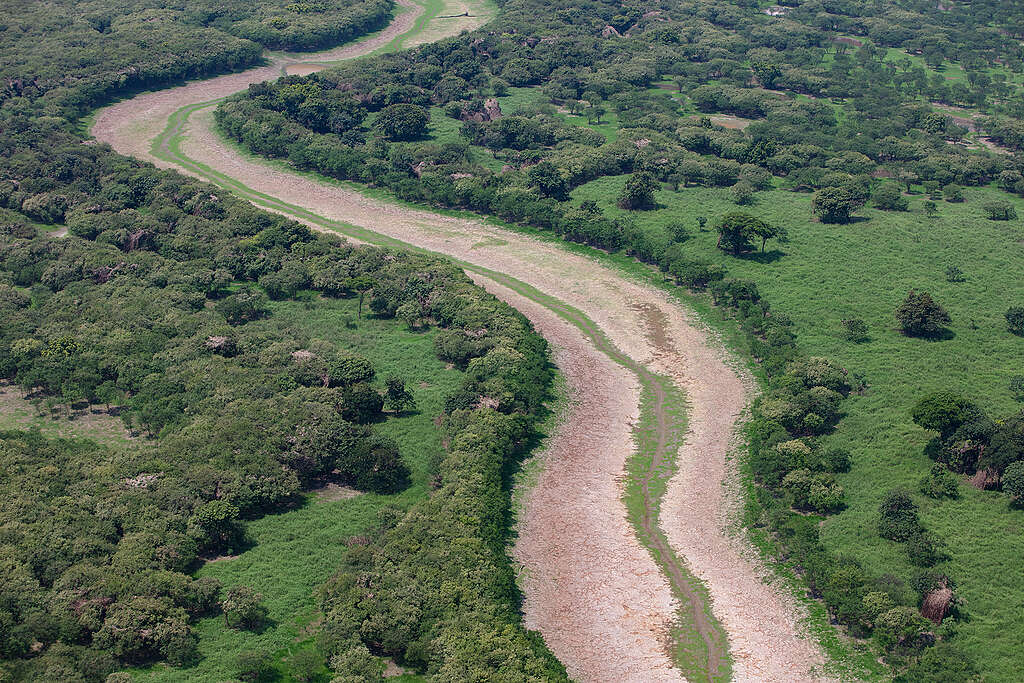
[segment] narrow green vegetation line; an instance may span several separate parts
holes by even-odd
[[[673,661],[689,681],[727,681],[732,671],[725,630],[712,614],[707,590],[673,551],[659,525],[660,500],[675,469],[675,456],[685,437],[684,397],[668,378],[655,374],[618,349],[595,323],[579,310],[511,276],[441,254],[468,271],[482,275],[543,306],[579,329],[598,350],[636,375],[642,386],[641,424],[636,431],[637,452],[628,463],[626,505],[638,537],[664,572],[680,605],[672,652]],[[152,155],[231,191],[256,205],[371,244],[404,248],[427,253],[434,253],[362,227],[329,219],[256,190],[185,155],[180,146],[185,126],[192,113],[219,103],[219,99],[183,107],[169,118],[167,127],[153,142]]]

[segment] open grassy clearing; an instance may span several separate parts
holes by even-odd
[[[912,212],[899,213],[865,209],[859,213],[870,220],[843,226],[830,226],[811,221],[810,196],[780,191],[762,193],[753,213],[788,228],[791,242],[765,254],[733,259],[715,248],[717,232],[696,232],[696,216],[716,217],[735,208],[726,190],[691,188],[678,192],[658,192],[659,211],[632,214],[637,223],[656,231],[669,221],[681,220],[696,233],[685,246],[692,255],[725,265],[733,277],[754,279],[770,302],[795,320],[804,347],[812,354],[834,357],[867,378],[869,389],[845,403],[847,415],[827,441],[850,448],[854,458],[853,471],[840,477],[850,508],[825,522],[822,539],[835,551],[855,556],[876,574],[896,570],[905,580],[914,572],[901,545],[880,539],[875,528],[878,503],[887,490],[901,485],[914,490],[932,462],[921,452],[930,435],[912,424],[909,408],[923,393],[945,389],[957,390],[979,402],[992,416],[1005,416],[1020,408],[1007,389],[1010,376],[1020,371],[1024,342],[1006,331],[1002,313],[1024,296],[1017,270],[1024,257],[1024,229],[1019,222],[995,222],[982,219],[980,205],[998,191],[986,189],[970,190],[965,204],[941,204],[938,218],[928,219],[921,213],[920,200],[912,201]],[[1024,551],[1024,512],[1010,510],[1002,493],[978,491],[964,484],[960,500],[937,502],[921,497],[923,523],[948,543],[948,570],[967,599],[968,619],[958,625],[963,644],[976,658],[991,661],[993,680],[1012,680],[1023,664],[1018,647],[1024,628],[1012,615],[1024,609],[1024,574],[1018,562]],[[938,342],[906,338],[894,330],[893,311],[911,287],[927,289],[950,311],[952,337]],[[625,178],[601,178],[574,191],[575,200],[596,200],[610,216],[626,214],[613,205]],[[841,338],[840,320],[857,316],[868,322],[870,341],[856,345]],[[946,282],[945,267],[955,264],[965,272],[965,283]],[[999,193],[1022,211],[1024,201]]]
[[[228,629],[220,616],[203,619],[197,625],[201,661],[193,668],[184,670],[160,665],[135,674],[140,681],[178,681],[185,673],[190,681],[221,681],[235,676],[235,659],[241,651],[260,649],[272,652],[280,662],[281,681],[292,680],[286,658],[312,645],[317,615],[313,591],[337,569],[341,546],[374,525],[379,510],[386,506],[405,508],[428,493],[430,463],[443,449],[433,420],[442,410],[444,397],[457,386],[462,374],[436,359],[433,343],[435,332],[409,332],[401,322],[364,317],[357,321],[357,299],[347,300],[318,300],[313,304],[291,301],[273,304],[274,317],[370,359],[380,379],[392,374],[402,377],[418,402],[418,410],[398,416],[389,415],[385,421],[374,425],[375,431],[395,439],[411,472],[412,485],[401,493],[388,496],[365,493],[345,498],[325,492],[311,492],[302,507],[280,514],[266,516],[246,524],[253,546],[238,556],[206,563],[196,574],[218,578],[225,588],[242,583],[262,593],[269,612],[269,626],[260,633]],[[419,680],[411,675],[403,680]]]

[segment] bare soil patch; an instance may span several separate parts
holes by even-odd
[[[669,626],[677,607],[666,578],[636,538],[622,501],[626,462],[632,453],[631,432],[638,417],[639,385],[634,375],[595,349],[579,330],[544,307],[488,279],[474,276],[476,282],[524,313],[552,345],[556,363],[566,377],[571,401],[557,434],[551,438],[542,456],[544,465],[533,488],[524,497],[513,556],[523,567],[524,614],[527,627],[538,629],[574,679],[588,681],[683,681],[665,651]]]
[[[317,499],[324,502],[330,502],[350,499],[362,494],[360,492],[350,487],[341,485],[334,483],[329,483],[320,488],[311,490],[310,493],[316,496]]]

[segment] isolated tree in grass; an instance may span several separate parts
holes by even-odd
[[[1007,221],[1017,218],[1017,214],[1013,205],[1005,201],[994,201],[986,203],[983,207],[983,211],[988,219],[993,220]]]
[[[846,340],[851,342],[858,343],[865,341],[868,337],[868,328],[866,323],[861,318],[850,318],[841,320]]]
[[[904,334],[911,336],[932,337],[939,335],[947,324],[951,323],[951,318],[945,309],[933,300],[930,294],[924,291],[918,292],[911,289],[905,300],[896,310],[895,315]]]
[[[390,376],[385,381],[385,394],[384,399],[386,407],[399,413],[404,411],[409,408],[415,409],[416,405],[414,397],[406,388],[404,380],[395,376]]]
[[[631,175],[627,180],[618,200],[618,206],[623,209],[634,210],[645,210],[655,208],[654,193],[658,186],[658,180],[648,171],[640,171]]]
[[[825,187],[815,193],[812,203],[813,212],[818,216],[822,223],[831,223],[844,224],[850,222],[852,212],[857,208],[858,203],[847,189],[840,187]]]
[[[414,104],[401,103],[390,105],[382,110],[374,122],[374,127],[384,138],[394,141],[405,141],[414,140],[422,137],[426,134],[429,117],[423,108]]]
[[[1007,329],[1012,333],[1019,336],[1024,336],[1024,307],[1017,306],[1008,308],[1005,314],[1005,318],[1007,322]]]
[[[893,183],[885,183],[874,193],[873,198],[874,205],[880,209],[892,211],[906,211],[909,206],[909,202],[902,194],[899,187]]]
[[[918,516],[918,507],[913,501],[909,493],[901,489],[889,491],[879,506],[878,533],[883,538],[901,542],[907,540],[923,531]]]
[[[770,238],[778,234],[778,230],[752,215],[740,212],[730,212],[722,217],[719,221],[717,227],[719,238],[716,246],[734,255],[738,255],[742,253],[753,249],[753,240],[762,238],[762,246]]]
[[[969,400],[957,393],[948,391],[942,391],[929,394],[921,398],[912,409],[911,416],[914,423],[925,429],[939,432],[943,440],[949,439],[962,425],[978,418],[982,413],[979,407]]]
[[[231,628],[250,630],[257,630],[265,623],[267,616],[267,610],[261,603],[263,596],[245,585],[238,585],[228,589],[221,606],[226,625]]]
[[[373,278],[366,275],[361,275],[350,279],[348,288],[357,292],[359,296],[357,318],[361,320],[361,311],[366,293],[373,289],[379,283]]]

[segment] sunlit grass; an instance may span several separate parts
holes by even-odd
[[[196,625],[201,659],[196,666],[184,670],[161,665],[137,674],[139,680],[216,682],[234,678],[237,654],[246,650],[263,650],[276,654],[283,681],[289,681],[287,658],[300,649],[311,647],[317,615],[313,591],[336,570],[346,540],[374,525],[378,510],[387,505],[406,507],[427,494],[430,460],[443,449],[433,420],[442,410],[444,397],[461,382],[461,374],[436,358],[433,343],[435,332],[409,332],[402,322],[365,317],[357,321],[356,300],[320,300],[310,307],[301,302],[284,302],[273,304],[274,319],[304,330],[313,338],[322,338],[371,359],[379,380],[392,374],[402,377],[418,402],[418,411],[398,417],[390,416],[373,429],[396,440],[412,473],[412,484],[406,491],[390,496],[364,494],[345,500],[328,501],[312,495],[297,509],[248,522],[246,531],[254,546],[237,557],[205,564],[196,575],[217,577],[225,587],[244,583],[263,594],[271,625],[260,633],[228,629],[219,615],[202,620]],[[411,675],[402,680],[419,680]]]
[[[726,189],[690,188],[680,192],[662,191],[655,197],[664,208],[649,212],[623,212],[613,205],[626,176],[602,178],[575,190],[573,200],[594,199],[612,216],[628,215],[651,231],[681,219],[694,233],[685,248],[694,256],[725,265],[732,277],[754,279],[771,304],[794,318],[802,347],[810,354],[834,357],[868,380],[868,391],[843,403],[847,413],[829,442],[851,449],[855,461],[850,474],[840,475],[850,509],[829,519],[821,530],[825,543],[836,552],[857,557],[874,574],[892,573],[906,580],[913,572],[902,546],[879,538],[875,529],[878,502],[887,490],[902,485],[914,490],[931,463],[921,452],[930,435],[912,424],[909,413],[914,402],[925,392],[948,389],[964,392],[997,418],[1020,409],[1007,388],[1010,375],[1021,374],[1024,340],[1006,332],[1003,314],[1010,305],[1024,305],[1021,266],[1024,262],[1024,228],[1020,221],[998,222],[982,218],[981,203],[995,197],[1013,202],[1024,216],[1024,201],[989,188],[968,190],[966,204],[939,203],[939,216],[928,219],[921,210],[922,197],[911,198],[911,212],[899,213],[865,209],[858,213],[867,220],[843,226],[823,225],[812,220],[809,195],[778,191],[759,193],[759,204],[743,209],[788,229],[791,241],[784,245],[769,244],[769,258],[733,258],[716,249],[715,218],[737,208]],[[1004,493],[978,491],[964,484],[960,501],[934,502],[919,495],[925,526],[946,541],[951,559],[943,567],[958,583],[970,619],[958,624],[960,642],[984,665],[990,680],[1011,681],[1023,670],[1024,602],[1024,512],[1009,510]],[[942,341],[911,340],[896,332],[893,311],[911,287],[928,290],[951,313],[953,338]],[[839,332],[841,319],[860,316],[870,327],[870,341],[860,344],[847,343]],[[957,265],[967,277],[961,284],[946,281],[946,266]],[[697,215],[709,217],[707,232],[697,232]]]

